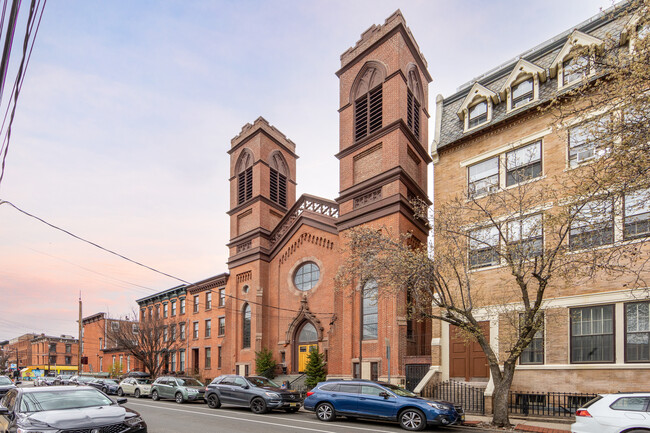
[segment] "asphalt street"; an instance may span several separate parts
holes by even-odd
[[[206,432],[269,433],[282,432],[349,433],[382,433],[405,432],[397,424],[366,421],[362,420],[350,421],[339,417],[335,422],[327,423],[318,421],[313,413],[304,411],[293,414],[278,411],[260,415],[253,414],[248,409],[224,406],[219,409],[211,409],[201,403],[188,403],[180,405],[172,401],[161,401],[155,402],[148,399],[140,399],[130,398],[125,406],[137,411],[141,414],[147,423],[149,433],[172,433],[197,431]],[[450,432],[461,432],[470,431],[478,433],[485,433],[489,431],[470,427],[455,426],[451,427],[432,428],[427,431]]]

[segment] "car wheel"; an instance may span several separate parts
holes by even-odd
[[[295,413],[300,409],[298,408],[288,408],[284,410],[288,413]]]
[[[153,390],[155,391],[152,391],[151,396],[152,400],[157,401],[159,400],[159,396],[157,391]]]
[[[175,395],[175,399],[176,403],[180,404],[184,403],[184,399],[182,394],[181,392],[177,392]]]
[[[136,388],[134,392],[134,397],[136,398],[140,398],[141,396],[140,390]]]
[[[319,420],[327,422],[331,422],[336,418],[336,414],[334,409],[332,405],[328,403],[320,403],[316,408],[316,413]]]
[[[120,386],[117,391],[117,395],[120,397],[124,396],[124,392],[122,388]]]
[[[211,394],[207,397],[207,402],[209,408],[216,409],[220,408],[221,404],[219,399],[217,395],[215,394]]]
[[[103,387],[102,390],[102,392],[106,393],[107,395],[108,393],[108,389],[105,387]]]
[[[424,429],[427,425],[425,416],[420,410],[414,409],[406,409],[399,415],[400,426],[405,429],[411,431],[419,431]]]
[[[254,398],[251,402],[250,407],[252,412],[256,414],[263,414],[267,412],[267,406],[265,400],[261,398]]]

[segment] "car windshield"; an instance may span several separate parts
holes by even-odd
[[[403,388],[390,384],[382,384],[382,386],[383,386],[399,396],[408,397],[416,397],[418,396],[414,393]]]
[[[272,387],[279,388],[279,385],[272,381],[264,377],[247,377],[247,379],[253,386],[258,387]]]
[[[0,377],[0,385],[7,385],[12,384],[12,382],[9,378],[5,377]]]
[[[113,404],[113,401],[101,393],[93,389],[85,389],[81,388],[76,390],[45,391],[26,393],[23,394],[20,407],[21,412],[37,412],[53,410],[62,410],[91,407],[109,405]]]
[[[140,384],[150,384],[152,383],[151,379],[137,379],[137,383]]]
[[[203,384],[197,380],[192,378],[183,379],[177,378],[177,380],[180,386],[203,386]]]
[[[118,382],[116,380],[108,379],[103,381],[105,382],[103,383],[110,384],[118,385]]]

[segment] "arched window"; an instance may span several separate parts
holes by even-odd
[[[270,199],[274,202],[284,207],[287,207],[287,179],[289,171],[285,160],[280,152],[275,152],[271,155],[270,162]]]
[[[318,335],[316,329],[312,323],[306,322],[302,328],[298,336],[298,343],[305,342],[313,342],[318,340]]]
[[[237,183],[237,201],[239,205],[252,198],[252,194],[253,172],[252,174],[253,156],[249,150],[244,150],[239,157],[236,167]]]
[[[417,70],[414,66],[408,71],[407,82],[407,124],[416,137],[420,139],[420,112],[422,96],[422,91]]]
[[[360,73],[356,80],[353,93],[355,114],[354,120],[355,142],[378,130],[382,127],[382,86],[385,76],[383,69],[373,63],[369,63]]]
[[[242,348],[251,348],[251,309],[249,304],[245,304],[242,311],[243,320],[242,329]]]
[[[364,340],[369,339],[378,339],[378,303],[377,299],[378,291],[378,286],[376,280],[368,280],[364,286],[362,293],[363,298],[362,313],[362,322],[363,332],[362,337]]]

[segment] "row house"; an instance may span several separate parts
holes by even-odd
[[[30,366],[31,370],[41,370],[55,372],[76,372],[78,369],[78,339],[68,335],[52,336],[41,334],[30,340],[31,348],[31,357]]]
[[[101,312],[82,318],[83,329],[82,350],[82,372],[89,374],[107,374],[112,373],[116,375],[127,373],[131,371],[142,371],[142,363],[133,357],[130,353],[119,347],[115,343],[110,337],[110,330],[125,326],[137,331],[137,322],[126,319],[119,319],[109,318],[106,313]]]
[[[8,365],[16,364],[19,369],[25,368],[31,364],[32,360],[32,349],[31,340],[41,334],[28,333],[0,343],[2,347],[2,351],[8,354]]]

